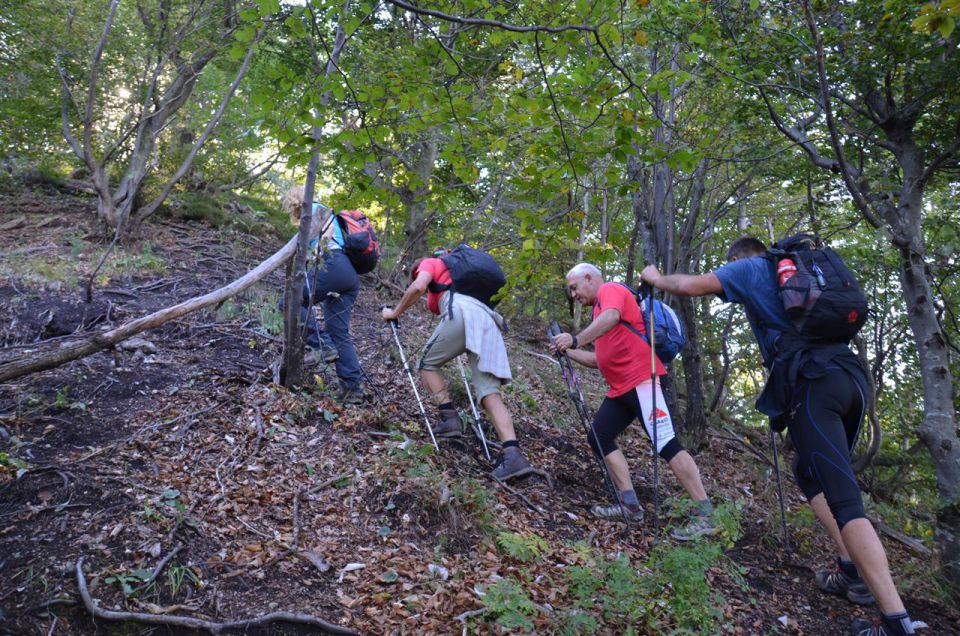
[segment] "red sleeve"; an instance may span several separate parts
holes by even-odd
[[[646,334],[646,326],[643,321],[641,312],[634,296],[629,289],[620,284],[611,282],[603,284],[598,291],[598,303],[601,311],[611,308],[617,309],[620,314],[621,321],[628,323],[642,334]]]
[[[439,278],[439,273],[440,267],[443,267],[443,262],[436,258],[430,258],[428,259],[424,259],[418,266],[416,274],[418,276],[421,272],[426,272],[430,274],[432,279],[431,283]]]

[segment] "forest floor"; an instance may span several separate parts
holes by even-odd
[[[679,484],[661,465],[660,541],[655,541],[650,445],[635,426],[622,439],[647,516],[626,535],[622,523],[590,518],[588,506],[608,498],[555,362],[546,354],[542,323],[515,320],[507,339],[516,379],[504,392],[527,456],[553,478],[536,475],[505,487],[487,477],[491,467],[475,438],[433,450],[389,331],[378,318],[378,304],[397,300],[398,293],[365,285],[351,327],[375,401],[361,407],[342,407],[330,398],[336,383],[332,367],[316,367],[304,392],[291,393],[271,384],[267,368],[279,352],[277,299],[283,278],[279,273],[219,308],[166,324],[123,347],[0,385],[0,632],[14,634],[195,633],[187,629],[91,618],[78,590],[78,568],[100,608],[155,617],[191,616],[214,622],[242,620],[282,611],[311,615],[361,634],[558,633],[848,634],[849,619],[875,613],[815,591],[813,569],[830,565],[833,557],[792,483],[785,486],[795,552],[782,550],[775,490],[765,432],[710,430],[706,449],[695,455],[709,493],[720,506],[721,535],[682,546],[668,539],[664,528],[683,521]],[[90,234],[92,203],[49,191],[0,194],[0,362],[27,356],[59,337],[132,319],[228,283],[280,247],[276,241],[165,219],[148,225],[145,240],[119,250],[96,281],[93,304],[84,304],[78,278],[91,269],[106,244]],[[960,612],[937,600],[928,557],[915,556],[901,543],[884,540],[912,617],[930,625],[921,634],[959,634]],[[435,323],[426,312],[411,311],[400,330],[408,357],[414,357]],[[245,633],[321,633],[320,628],[277,621]],[[594,407],[604,394],[597,374],[579,374]],[[447,373],[459,405],[470,412],[455,365]]]

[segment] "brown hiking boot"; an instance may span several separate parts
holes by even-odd
[[[460,437],[462,434],[462,421],[456,409],[439,409],[440,421],[433,431],[436,437],[444,437],[449,438]]]
[[[492,473],[493,477],[500,481],[504,481],[513,478],[522,476],[533,472],[533,467],[517,447],[506,447],[503,451]]]

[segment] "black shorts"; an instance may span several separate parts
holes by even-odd
[[[789,417],[787,428],[797,451],[794,461],[794,471],[798,484],[808,500],[823,493],[840,528],[852,519],[865,517],[860,489],[850,459],[850,454],[857,439],[868,403],[868,392],[865,376],[857,377],[835,365],[829,365],[825,376],[815,379],[800,379],[795,390],[794,408]]]
[[[651,382],[647,381],[625,394],[612,398],[606,397],[594,417],[591,432],[588,436],[590,444],[594,451],[604,457],[617,449],[615,438],[635,420],[639,418],[643,423],[648,436],[653,441],[653,432],[651,411],[653,399],[651,392]],[[659,381],[656,386],[657,418],[657,443],[659,455],[668,462],[684,448],[676,437],[669,411],[660,386]]]

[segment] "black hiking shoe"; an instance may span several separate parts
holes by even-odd
[[[820,570],[815,573],[815,580],[818,587],[825,592],[847,598],[850,602],[860,605],[871,605],[876,601],[862,578],[851,578],[841,570],[838,564],[835,570]]]
[[[638,507],[635,509],[619,504],[603,505],[599,504],[591,507],[590,512],[597,517],[611,519],[622,519],[625,513],[626,517],[629,521],[638,522],[642,521],[644,517],[644,512],[642,508]]]
[[[909,630],[899,623],[889,624],[889,622],[881,618],[872,621],[861,618],[856,618],[852,621],[851,628],[851,632],[852,636],[908,636],[916,634],[909,619],[903,619],[910,625]]]
[[[440,421],[433,431],[435,437],[454,438],[462,436],[462,421],[456,409],[439,409]]]
[[[502,481],[526,475],[534,471],[533,467],[517,447],[506,447],[502,452],[492,472],[493,477],[498,480]]]

